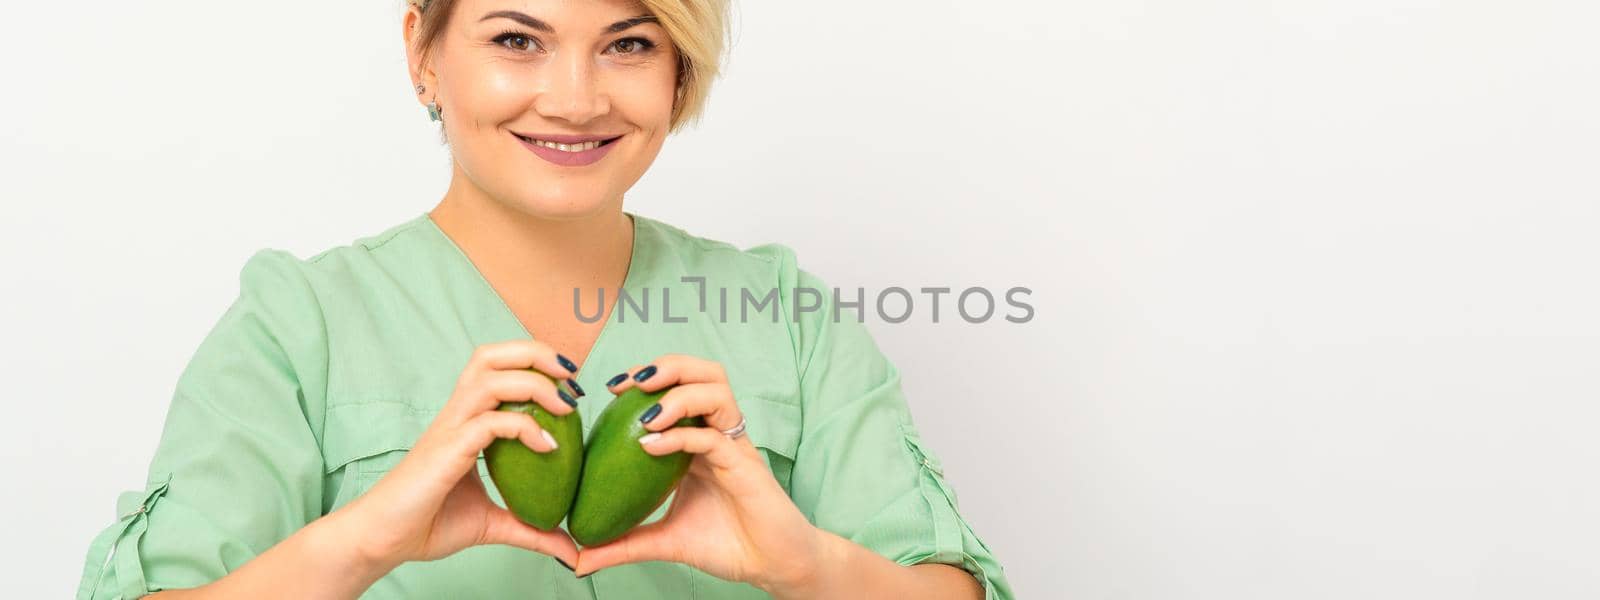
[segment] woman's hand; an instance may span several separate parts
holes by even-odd
[[[629,376],[609,388],[616,394],[635,384],[645,391],[656,391],[676,383],[660,400],[661,411],[644,426],[653,433],[640,438],[645,451],[656,456],[682,451],[696,455],[664,519],[638,528],[608,544],[582,550],[574,573],[581,576],[615,565],[652,560],[665,560],[687,564],[724,580],[747,582],[765,589],[788,586],[811,577],[824,543],[816,528],[810,524],[774,478],[747,435],[732,439],[720,432],[738,425],[742,417],[721,364],[686,355],[665,355],[648,367],[629,369]],[[670,427],[680,419],[696,415],[704,417],[708,427]]]
[[[392,568],[406,561],[439,559],[476,544],[508,544],[550,555],[569,564],[576,563],[577,547],[563,531],[544,532],[527,525],[489,499],[475,467],[478,454],[496,438],[516,438],[536,452],[553,451],[556,442],[528,415],[494,410],[503,401],[527,401],[531,399],[553,414],[564,415],[576,409],[561,398],[571,396],[543,375],[527,370],[531,367],[557,380],[572,378],[576,366],[543,343],[532,340],[517,340],[478,347],[459,378],[452,396],[401,462],[371,489],[344,508],[359,525],[363,555],[374,563]]]

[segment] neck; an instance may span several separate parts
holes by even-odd
[[[633,223],[623,212],[621,197],[589,213],[554,217],[534,215],[488,196],[457,169],[447,194],[429,214],[445,234],[455,242],[512,309],[520,314],[541,313],[572,315],[572,290],[616,289],[621,286],[630,264],[633,242]]]

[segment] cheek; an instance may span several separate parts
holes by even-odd
[[[611,98],[611,102],[618,112],[628,115],[629,119],[642,127],[664,129],[670,121],[676,91],[675,87],[676,75],[675,71],[655,69],[644,72],[628,73],[619,78],[621,83]]]
[[[507,65],[492,65],[484,67],[481,77],[481,92],[484,97],[505,102],[515,102],[522,103],[526,85],[525,81],[528,77],[520,70]]]
[[[459,116],[466,117],[468,123],[475,127],[485,126],[493,127],[512,118],[527,109],[530,92],[527,86],[526,75],[507,65],[491,64],[477,66],[469,70],[458,72],[457,86],[452,89]]]

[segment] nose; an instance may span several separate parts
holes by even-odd
[[[582,125],[609,112],[609,99],[603,92],[598,72],[586,53],[570,51],[561,52],[540,71],[540,90],[534,102],[534,110],[547,118],[563,120],[575,125]]]

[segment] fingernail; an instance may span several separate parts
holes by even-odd
[[[612,387],[617,385],[624,381],[629,375],[625,372],[618,374],[609,380],[606,384],[607,387]]]
[[[569,386],[578,397],[581,397],[586,395],[582,388],[575,379],[566,379]]]
[[[577,408],[577,403],[575,398],[563,389],[558,387],[558,396],[567,404],[572,407]]]
[[[638,439],[639,443],[642,445],[647,445],[654,442],[659,439],[660,439],[662,434],[657,432],[652,432]]]
[[[641,382],[649,378],[657,372],[657,367],[653,365],[649,365],[634,375],[634,380],[637,382]]]
[[[559,447],[556,441],[552,435],[547,431],[541,431],[542,435],[545,441],[550,445],[552,450],[556,449]]]
[[[551,557],[563,567],[570,571],[575,572],[575,569],[570,565],[558,557]]]
[[[639,421],[646,424],[653,420],[661,412],[662,408],[660,404],[656,403],[651,406],[640,416]]]
[[[578,369],[576,364],[566,357],[558,353],[556,357],[559,363],[568,370],[575,373]]]

